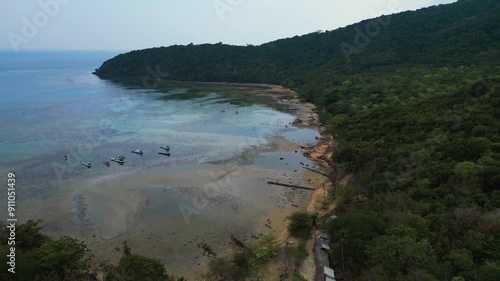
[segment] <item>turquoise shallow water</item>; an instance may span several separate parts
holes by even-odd
[[[17,173],[18,216],[21,221],[38,217],[44,220],[44,228],[49,234],[73,236],[86,241],[100,259],[117,259],[121,255],[113,249],[126,238],[138,253],[160,258],[181,272],[199,262],[200,251],[196,242],[208,243],[220,253],[226,251],[230,232],[246,238],[251,234],[255,220],[273,208],[283,208],[303,199],[306,193],[277,187],[265,184],[270,178],[286,182],[299,179],[303,162],[312,164],[299,153],[274,152],[272,148],[258,149],[268,145],[269,136],[280,136],[300,144],[311,143],[318,135],[317,131],[290,126],[296,117],[285,111],[287,106],[271,104],[269,97],[246,96],[236,87],[220,87],[180,84],[168,90],[133,88],[102,80],[90,73],[115,52],[32,52],[15,54],[0,52],[0,156],[0,180],[9,172]],[[112,162],[109,168],[101,163],[119,154],[126,156],[126,163],[122,166]],[[165,144],[171,146],[170,157],[157,154]],[[145,153],[141,157],[130,152],[141,148]],[[93,163],[91,169],[84,168],[82,161]],[[6,193],[1,192],[0,201],[5,202]],[[251,159],[241,159],[242,155],[251,155]]]
[[[109,52],[41,52],[14,53],[0,51],[0,95],[2,99],[0,106],[1,127],[0,134],[0,165],[2,172],[13,170],[23,174],[22,180],[29,184],[65,179],[106,170],[101,161],[118,154],[126,154],[129,160],[123,169],[178,162],[198,162],[215,161],[231,157],[246,147],[262,143],[267,135],[281,133],[293,140],[304,141],[318,135],[314,131],[295,129],[284,131],[282,127],[293,120],[293,116],[259,104],[240,105],[233,101],[234,95],[228,96],[215,92],[197,90],[197,96],[188,100],[177,97],[190,92],[190,88],[181,88],[165,92],[146,89],[130,89],[98,78],[90,73],[105,60],[116,54]],[[158,147],[167,144],[172,147],[172,156],[166,161],[165,157],[158,155]],[[142,158],[130,154],[130,150],[139,148],[146,152]],[[93,163],[92,173],[79,164],[83,161]],[[68,155],[68,162],[64,161],[63,156]]]
[[[318,135],[316,131],[283,126],[293,121],[295,117],[286,112],[279,111],[269,106],[269,98],[245,97],[235,88],[228,88],[182,85],[167,91],[139,88],[132,88],[102,80],[91,74],[92,70],[117,53],[111,52],[64,52],[35,51],[22,53],[0,52],[0,95],[2,99],[0,106],[0,174],[6,174],[9,170],[18,173],[18,183],[22,185],[20,201],[32,197],[49,196],[58,182],[80,178],[84,179],[154,166],[198,164],[228,159],[240,153],[249,147],[265,143],[268,135],[282,135],[296,142],[308,142]],[[124,167],[113,164],[108,168],[101,163],[119,154],[125,155],[127,159]],[[162,145],[168,145],[172,148],[170,158],[159,154]],[[135,149],[143,149],[144,155],[140,156],[129,153]],[[92,168],[88,169],[81,165],[83,161],[92,163]]]

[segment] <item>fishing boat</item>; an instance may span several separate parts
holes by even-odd
[[[158,152],[158,154],[167,156],[168,158],[171,154],[167,152],[167,153],[160,152],[159,154]]]
[[[117,159],[121,161],[124,161],[125,160],[125,156],[119,155],[117,155]]]
[[[115,162],[121,165],[123,165],[125,162],[123,160],[115,159],[116,158],[111,158],[111,161]]]
[[[139,155],[143,155],[143,151],[140,149],[135,150],[131,151],[131,153],[138,154]]]
[[[89,162],[82,162],[82,165],[88,168],[91,168],[91,163]]]
[[[170,148],[168,145],[164,147],[162,146],[159,148],[163,149],[168,152],[170,149]]]
[[[103,161],[103,164],[108,167],[110,166],[110,162],[108,161]]]

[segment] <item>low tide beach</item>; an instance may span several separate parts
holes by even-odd
[[[11,130],[12,135],[2,135],[1,150],[5,152],[4,165],[18,174],[20,220],[42,219],[45,233],[55,237],[67,235],[83,240],[95,258],[93,268],[115,263],[122,257],[125,244],[135,253],[163,260],[169,272],[196,279],[212,255],[223,256],[232,252],[231,235],[246,244],[254,243],[260,235],[271,232],[280,236],[286,228],[285,221],[289,213],[307,208],[313,191],[271,184],[267,182],[314,188],[322,181],[321,175],[310,171],[319,165],[305,156],[320,138],[317,118],[310,104],[301,103],[293,91],[272,85],[176,83],[167,89],[138,89],[100,80],[79,68],[69,71],[61,65],[61,69],[47,70],[47,78],[40,77],[24,93],[29,94],[56,77],[59,82],[36,103],[25,105],[13,99],[3,105],[12,124],[31,124],[30,130]],[[124,166],[111,162],[109,168],[101,163],[119,154],[126,156]],[[171,156],[159,155],[164,145],[169,145]],[[130,153],[133,149],[143,149],[143,156]],[[91,168],[83,167],[82,162],[92,162]],[[18,72],[20,79],[31,73]]]
[[[218,256],[223,256],[232,252],[231,235],[245,243],[252,243],[264,233],[274,233],[281,237],[286,227],[286,217],[294,211],[305,209],[311,200],[313,191],[267,184],[271,182],[315,188],[323,181],[322,176],[305,168],[320,169],[318,165],[303,155],[315,145],[317,136],[307,141],[293,135],[288,138],[285,134],[267,135],[265,143],[247,147],[238,154],[228,159],[202,162],[195,165],[180,165],[158,166],[122,174],[97,177],[78,192],[79,206],[76,210],[78,217],[96,232],[85,240],[99,260],[114,263],[122,256],[123,240],[136,253],[158,258],[164,261],[171,272],[195,278],[202,272],[213,251]],[[310,104],[301,104],[290,91],[272,86],[270,90],[258,91],[251,94],[270,95],[277,99],[277,103],[293,106],[295,119],[287,124],[283,124],[283,128],[298,126],[305,129],[317,130],[317,119]],[[285,100],[278,98],[287,95]]]

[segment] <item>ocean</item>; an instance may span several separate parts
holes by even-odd
[[[17,181],[17,215],[20,221],[43,218],[45,231],[51,235],[71,235],[87,242],[97,255],[106,258],[117,256],[113,249],[125,238],[142,253],[150,253],[170,264],[193,266],[197,251],[196,243],[210,243],[218,251],[225,251],[228,237],[221,240],[221,233],[238,233],[249,237],[254,220],[271,209],[283,205],[284,188],[269,188],[266,179],[300,170],[299,162],[312,164],[300,154],[289,151],[275,151],[269,137],[280,137],[286,142],[310,145],[319,134],[314,130],[290,126],[296,117],[287,111],[288,107],[267,96],[251,95],[243,87],[196,84],[175,84],[167,89],[132,87],[100,79],[91,72],[119,52],[105,51],[30,51],[17,53],[0,50],[0,156],[0,178],[4,179],[10,171],[15,173]],[[102,163],[118,155],[126,156],[124,166],[111,161],[109,167]],[[305,195],[299,192],[286,204],[302,201]],[[159,154],[166,145],[170,146],[170,156]],[[144,151],[143,155],[131,154],[136,148]],[[6,201],[6,192],[1,192],[0,200]],[[91,162],[91,169],[81,162]],[[148,241],[155,241],[154,250]],[[6,219],[6,212],[2,212],[1,218]],[[170,255],[161,254],[170,250]],[[280,161],[281,157],[291,161]]]

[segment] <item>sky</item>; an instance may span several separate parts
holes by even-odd
[[[262,0],[87,0],[21,0],[21,1],[0,1],[0,49],[20,50],[35,49],[116,50],[131,50],[179,44],[223,43],[237,45],[260,44],[282,38],[286,38],[322,30],[331,30],[384,14],[388,14],[441,4],[456,2],[456,0]]]

